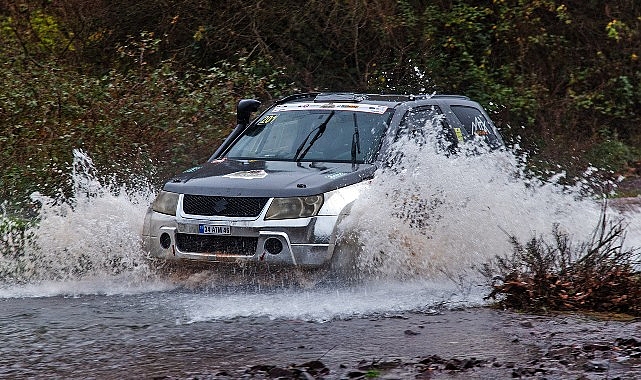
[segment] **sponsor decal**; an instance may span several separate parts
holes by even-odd
[[[346,110],[358,112],[363,112],[381,114],[387,111],[387,107],[382,105],[368,104],[361,103],[357,104],[351,103],[293,103],[289,104],[284,104],[273,107],[272,112],[283,112],[301,110]]]
[[[455,134],[456,136],[458,141],[460,142],[464,141],[464,140],[461,129],[459,128],[454,128]]]
[[[272,114],[264,116],[261,120],[259,120],[258,124],[267,124],[272,122],[279,116],[277,115]]]
[[[183,173],[191,173],[196,171],[200,169],[202,167],[200,166],[195,166],[197,167],[193,167],[184,171]]]
[[[263,170],[251,170],[247,171],[239,171],[224,175],[222,177],[228,178],[243,179],[249,179],[247,180],[264,178],[267,176],[267,172]]]
[[[348,174],[350,173],[339,172],[337,173],[330,173],[325,175],[325,177],[331,180],[339,178]]]
[[[476,116],[471,125],[472,133],[480,136],[484,136],[489,134],[489,132],[487,124],[485,119],[479,116]]]

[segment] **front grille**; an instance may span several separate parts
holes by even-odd
[[[258,216],[266,204],[269,198],[255,197],[233,197],[211,196],[192,195],[186,194],[183,199],[183,209],[185,213],[194,215],[211,216],[242,217],[254,217]]]
[[[209,236],[179,233],[176,236],[178,249],[183,252],[206,253],[212,253],[250,256],[254,255],[257,246],[258,238],[254,237],[220,236]]]

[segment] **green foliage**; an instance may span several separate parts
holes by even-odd
[[[31,11],[27,10],[11,15],[0,15],[0,41],[5,45],[5,49],[9,49],[13,48],[15,54],[29,55],[32,58],[41,58],[51,56],[58,56],[75,50],[73,43],[74,34],[65,30],[64,26],[52,15],[47,13],[41,9],[36,9]]]
[[[410,0],[335,0],[285,1],[256,4],[240,0],[219,3],[200,0],[134,3],[123,1],[70,0],[63,2],[21,1],[0,6],[0,135],[0,199],[19,199],[35,189],[53,195],[68,172],[72,148],[82,148],[92,155],[98,166],[126,177],[147,173],[157,165],[171,171],[205,160],[234,123],[234,106],[241,97],[256,97],[267,102],[291,92],[322,89],[341,90],[460,93],[472,97],[487,107],[509,142],[518,142],[542,172],[561,164],[571,177],[591,163],[617,171],[639,156],[640,132],[641,82],[641,6],[632,0],[596,2],[562,2],[555,0],[516,0],[425,2]]]
[[[381,376],[381,371],[379,370],[374,369],[370,369],[366,371],[365,378],[369,378],[367,379],[373,378],[377,378]]]
[[[601,168],[620,173],[624,172],[629,162],[637,160],[641,157],[639,151],[618,140],[607,140],[596,145],[589,151],[587,153],[586,158],[596,167]]]
[[[0,198],[24,204],[29,193],[36,191],[52,196],[72,191],[68,180],[73,148],[80,148],[90,153],[103,174],[114,173],[124,182],[141,177],[147,178],[157,165],[165,169],[156,179],[205,160],[234,125],[236,104],[239,99],[249,97],[268,99],[281,96],[284,86],[279,78],[283,73],[261,58],[250,62],[244,57],[231,62],[223,61],[208,69],[190,68],[178,70],[174,62],[168,61],[154,67],[146,66],[142,52],[138,55],[121,54],[138,68],[121,72],[113,70],[99,78],[70,70],[53,70],[27,60],[11,65],[0,66],[0,73],[5,79],[5,85],[0,91],[3,119],[0,136],[4,149],[0,150]],[[152,52],[158,42],[143,33],[139,42],[132,44],[134,50]]]

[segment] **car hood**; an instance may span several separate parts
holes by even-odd
[[[293,162],[255,160],[248,161],[242,160],[223,159],[212,161],[197,167],[190,169],[171,179],[164,186],[164,190],[172,192],[199,195],[270,197],[283,197],[315,195],[353,184],[372,178],[377,167],[372,164],[362,164],[354,165],[350,163],[304,162],[299,163]]]

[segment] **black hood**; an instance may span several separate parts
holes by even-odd
[[[169,180],[164,186],[164,190],[172,192],[199,195],[262,197],[283,197],[316,195],[372,178],[376,169],[376,165],[368,164],[353,165],[349,163],[302,162],[266,161],[261,160],[243,161],[226,159],[209,162],[203,165],[189,170]]]

